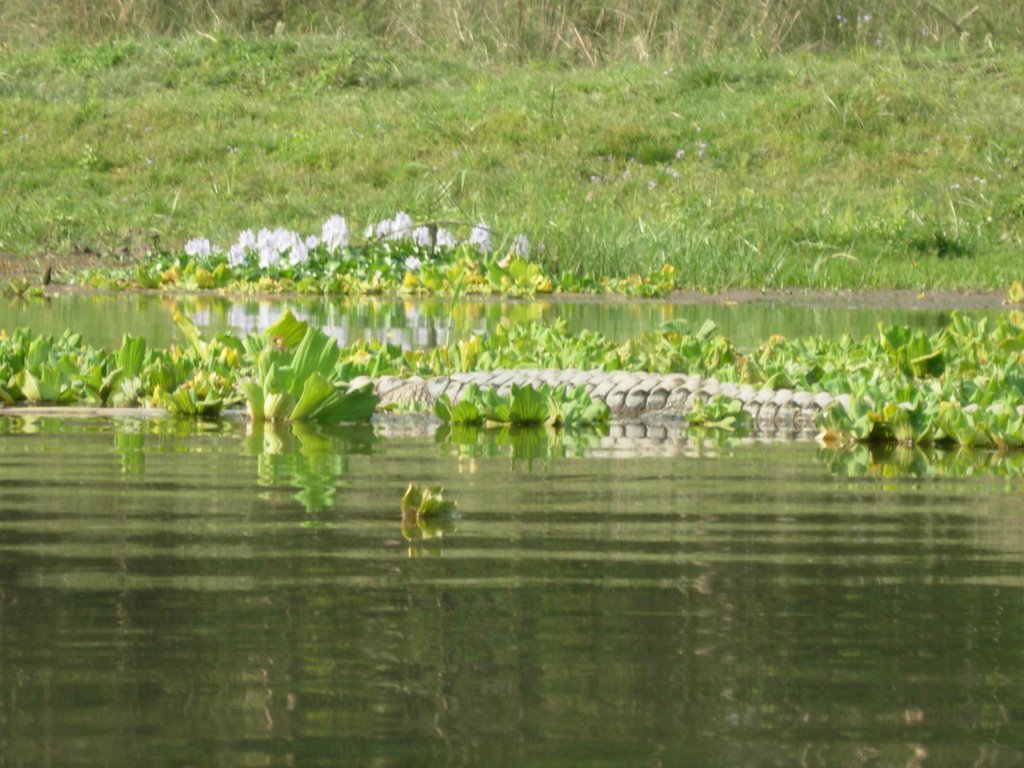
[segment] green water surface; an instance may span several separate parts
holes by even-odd
[[[841,300],[780,303],[709,303],[695,304],[642,301],[573,301],[561,300],[511,301],[466,299],[455,303],[437,299],[364,298],[347,300],[299,299],[250,300],[210,297],[118,294],[65,294],[46,299],[0,300],[0,330],[10,331],[19,326],[30,326],[34,332],[60,335],[66,328],[81,334],[87,343],[117,348],[125,331],[145,338],[150,345],[163,346],[183,341],[172,319],[177,311],[191,317],[207,335],[226,330],[241,335],[262,331],[288,309],[345,344],[373,338],[411,348],[431,347],[491,330],[499,323],[549,323],[563,317],[571,334],[585,329],[598,332],[620,342],[658,328],[667,321],[683,322],[694,332],[708,319],[716,321],[722,333],[742,347],[755,347],[776,333],[788,337],[822,336],[835,339],[845,333],[857,337],[876,333],[878,321],[903,324],[933,332],[947,325],[951,310],[859,306]],[[997,315],[998,309],[982,309],[963,312],[974,317]]]
[[[511,445],[438,445],[429,425],[324,429],[160,421],[0,419],[0,765],[745,766],[1009,766],[1024,763],[1024,523],[1021,480],[993,475],[924,477],[836,471],[812,443],[706,445],[593,435],[584,442],[514,458]],[[459,513],[414,542],[402,535],[400,500],[409,482],[442,485]]]

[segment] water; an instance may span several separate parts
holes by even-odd
[[[949,309],[902,309],[891,307],[865,307],[838,300],[797,303],[694,304],[655,302],[538,300],[534,302],[467,299],[453,307],[444,300],[372,298],[328,301],[322,299],[254,300],[165,295],[111,294],[84,295],[64,294],[45,300],[0,301],[0,330],[29,325],[36,333],[60,335],[67,327],[81,334],[88,343],[116,349],[126,330],[161,348],[182,340],[173,320],[176,311],[191,317],[207,335],[226,330],[239,335],[261,331],[273,323],[287,307],[344,344],[376,338],[409,348],[433,347],[445,341],[487,332],[501,322],[533,323],[565,318],[570,334],[586,329],[600,332],[619,342],[660,327],[666,321],[683,321],[694,332],[709,318],[717,322],[722,333],[744,348],[758,345],[775,333],[792,338],[818,334],[835,339],[845,332],[857,337],[876,333],[878,321],[905,324],[931,332],[946,326],[950,315]],[[998,315],[999,309],[978,309],[965,313],[977,317]]]
[[[1024,524],[1021,480],[990,475],[926,478],[836,472],[812,444],[657,444],[600,437],[519,459],[497,442],[445,447],[409,428],[270,429],[229,422],[205,428],[179,422],[0,418],[0,762],[4,765],[369,765],[697,766],[1024,765]],[[443,485],[460,515],[427,528],[444,536],[409,542],[402,534],[400,500],[409,482]]]

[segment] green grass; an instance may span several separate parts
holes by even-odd
[[[465,51],[494,60],[558,59],[593,65],[626,58],[641,60],[666,56],[689,59],[738,49],[768,55],[800,49],[825,49],[855,45],[917,45],[976,39],[1018,45],[1024,38],[1024,5],[1000,0],[808,0],[801,2],[786,0],[602,0],[402,0],[46,0],[6,0],[0,7],[0,43],[48,42],[65,37],[86,40],[192,33],[247,34],[311,33],[370,38],[379,46],[398,46],[441,53]]]
[[[93,45],[65,41],[7,48],[0,64],[0,249],[31,261],[42,256],[66,257],[88,248],[109,255],[123,248],[175,247],[200,234],[227,245],[240,229],[282,225],[313,233],[333,212],[345,214],[353,231],[404,208],[418,220],[485,220],[507,237],[522,231],[545,246],[539,256],[553,272],[569,269],[600,276],[648,272],[670,263],[691,287],[1004,288],[1021,275],[1024,195],[1018,182],[1024,157],[1024,58],[995,44],[905,48],[861,44],[825,53],[793,52],[768,57],[744,51],[688,60],[614,61],[600,67],[566,66],[565,61],[515,63],[480,52],[456,55],[425,49],[380,47],[373,38],[306,35],[253,38],[222,33],[106,40]]]

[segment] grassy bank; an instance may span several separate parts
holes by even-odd
[[[354,231],[404,208],[417,220],[487,221],[501,234],[527,233],[552,271],[577,270],[600,276],[645,273],[670,263],[696,289],[753,286],[1004,288],[1021,274],[1024,199],[1018,182],[1024,155],[1024,59],[996,44],[906,48],[870,43],[814,54],[805,50],[766,57],[743,52],[694,59],[621,60],[598,67],[567,66],[561,61],[514,63],[479,52],[457,55],[413,47],[384,48],[372,37],[297,35],[249,37],[220,33],[7,47],[0,65],[0,250],[26,261],[91,251],[109,255],[175,247],[200,234],[227,245],[243,228],[281,225],[312,233],[333,213],[344,213]]]
[[[0,43],[50,42],[64,38],[96,42],[115,36],[140,37],[194,33],[261,35],[288,33],[334,35],[370,39],[376,45],[442,53],[469,52],[478,57],[521,60],[557,58],[591,66],[613,60],[705,56],[740,50],[768,55],[800,49],[822,50],[864,45],[897,47],[986,39],[1000,45],[1019,45],[1024,39],[1024,4],[999,0],[824,0],[554,0],[336,0],[47,0],[6,0],[0,7]]]

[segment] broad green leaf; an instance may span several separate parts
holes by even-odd
[[[507,424],[511,422],[510,406],[510,402],[509,398],[499,395],[495,389],[488,389],[480,391],[480,399],[486,422],[487,421],[499,424]]]
[[[223,404],[218,398],[202,397],[197,394],[196,390],[190,387],[180,387],[176,392],[163,396],[163,404],[171,414],[196,418],[217,418]]]
[[[202,338],[198,328],[192,320],[179,311],[175,311],[173,317],[175,323],[179,328],[185,337],[191,349],[198,353],[204,361],[208,361],[210,354],[208,346]]]
[[[442,396],[435,404],[435,414],[445,423],[468,425],[479,424],[483,423],[483,414],[477,402],[469,397],[463,397],[454,407],[447,396]]]
[[[345,392],[334,386],[318,374],[313,374],[306,382],[302,395],[292,412],[291,417],[292,421],[317,421],[326,423],[357,422],[369,421],[379,400],[370,384]]]
[[[285,348],[291,349],[302,341],[309,327],[308,323],[296,319],[289,309],[285,311],[278,320],[263,332],[267,337],[273,339]]]
[[[287,389],[294,395],[299,396],[309,378],[316,374],[326,379],[331,375],[340,353],[336,341],[318,329],[309,326],[290,363],[291,379]]]
[[[288,388],[290,374],[278,376],[277,372],[289,367],[292,356],[290,351],[271,345],[264,348],[260,353],[257,360],[257,374],[261,381],[270,377],[275,381],[275,385],[279,388]]]
[[[305,379],[302,387],[301,394],[289,417],[292,421],[314,420],[317,412],[335,392],[334,387],[320,374],[314,373]]]
[[[40,336],[32,339],[29,345],[24,364],[27,369],[35,369],[44,364],[49,363],[53,346],[53,339],[49,336]]]
[[[28,370],[24,370],[24,378],[20,388],[28,401],[37,403],[46,402],[58,402],[68,383],[67,379],[59,369],[48,365],[41,365],[37,376]]]
[[[403,516],[413,514],[418,518],[440,515],[451,514],[455,508],[455,502],[444,499],[444,492],[442,486],[426,486],[415,483],[410,483],[402,499],[401,505]]]
[[[123,371],[123,375],[129,378],[139,376],[142,370],[147,348],[145,339],[125,334],[122,343],[116,357],[116,365]]]
[[[247,410],[251,421],[265,421],[265,395],[263,385],[256,381],[249,380],[237,383],[237,386],[245,398]]]
[[[287,392],[274,392],[272,393],[266,393],[264,399],[264,416],[267,421],[283,421],[289,419],[294,408],[295,400],[291,394]]]
[[[696,339],[702,342],[707,340],[716,335],[718,331],[718,327],[716,323],[709,319],[704,322],[704,323],[695,335]]]
[[[377,406],[379,399],[372,385],[368,383],[362,387],[351,389],[343,393],[337,390],[338,400],[322,409],[327,421],[334,423],[357,423],[370,421]]]

